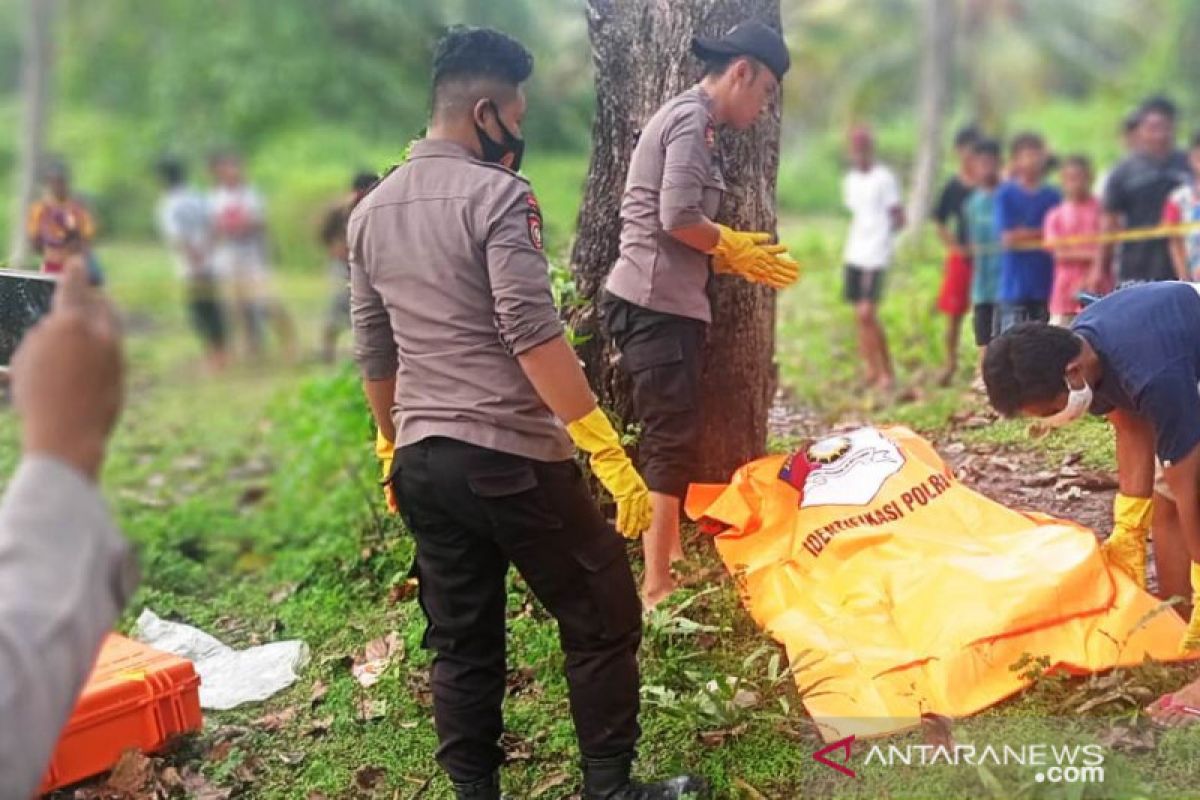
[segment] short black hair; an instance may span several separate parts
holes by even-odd
[[[161,179],[167,186],[174,187],[184,183],[187,176],[187,167],[181,159],[171,156],[165,156],[156,163],[156,171]]]
[[[1038,322],[1018,324],[989,343],[983,366],[983,377],[990,403],[1002,416],[1009,417],[1016,416],[1021,409],[1033,403],[1052,400],[1064,392],[1066,366],[1082,352],[1082,345],[1077,335],[1067,329]]]
[[[463,26],[455,26],[448,29],[435,46],[433,65],[433,99],[435,109],[441,106],[448,86],[456,83],[460,84],[483,80],[515,88],[528,79],[532,73],[534,64],[533,56],[520,42],[504,33],[490,28]]]
[[[1090,158],[1083,154],[1072,154],[1062,158],[1062,167],[1075,167],[1081,169],[1090,175],[1093,171],[1092,164]]]
[[[969,124],[962,127],[956,132],[953,142],[955,149],[967,147],[972,147],[983,138],[982,131],[974,124]]]
[[[732,54],[730,55],[715,55],[702,60],[703,70],[703,77],[724,75],[737,60],[744,59],[750,63],[752,70],[752,76],[756,77],[763,66],[757,59],[746,54]]]
[[[993,157],[999,159],[1001,156],[1001,145],[998,140],[991,138],[979,138],[972,146],[972,152],[977,155],[984,155]]]
[[[1138,108],[1138,123],[1143,122],[1148,115],[1155,114],[1164,116],[1173,121],[1178,118],[1178,107],[1172,100],[1164,95],[1155,95],[1145,98]]]
[[[356,192],[364,192],[371,188],[379,178],[375,173],[364,170],[356,173],[351,183],[352,190]]]
[[[1015,135],[1010,142],[1009,148],[1010,154],[1014,156],[1021,151],[1028,149],[1045,149],[1045,141],[1040,134],[1032,131],[1025,131]]]

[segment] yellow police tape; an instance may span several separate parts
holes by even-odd
[[[1043,239],[1010,245],[995,245],[983,248],[977,247],[963,248],[972,255],[1009,250],[1051,250],[1062,247],[1110,244],[1170,238],[1200,232],[1200,222],[1137,228],[1094,234],[1063,237],[1057,237],[1050,241]]]
[[[962,485],[928,442],[905,428],[865,428],[820,442],[794,455],[763,458],[739,469],[728,486],[693,486],[686,505],[690,517],[723,526],[714,542],[754,621],[784,646],[805,706],[826,740],[893,733],[919,724],[922,713],[961,716],[978,712],[1029,686],[1032,678],[1019,664],[1044,657],[1053,665],[1077,674],[1142,663],[1143,659],[1177,660],[1186,625],[1173,611],[1104,561],[1093,532],[1076,524],[1008,508]]]

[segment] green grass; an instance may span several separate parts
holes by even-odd
[[[317,365],[238,371],[221,381],[203,378],[170,270],[159,250],[122,244],[101,253],[129,325],[130,401],[112,448],[104,483],[123,528],[139,548],[145,580],[122,621],[127,627],[143,607],[200,627],[236,646],[293,637],[308,641],[314,656],[296,686],[262,705],[206,716],[206,732],[184,746],[177,758],[248,798],[369,796],[352,790],[356,770],[373,766],[385,770],[377,797],[447,799],[451,791],[433,762],[435,735],[423,680],[430,658],[420,647],[423,623],[417,603],[402,591],[413,546],[395,518],[381,516],[371,448],[371,426],[352,369]],[[1190,731],[1165,736],[1154,753],[1112,758],[1107,783],[1073,795],[1033,782],[1029,768],[1003,768],[986,775],[972,768],[865,766],[866,742],[856,745],[857,780],[847,778],[811,760],[821,744],[806,722],[794,684],[781,676],[776,647],[752,624],[708,543],[695,539],[689,548],[711,577],[651,618],[641,656],[646,697],[640,771],[648,776],[693,770],[712,778],[719,798],[1172,797],[1194,796],[1194,760],[1200,736]],[[517,798],[566,798],[577,784],[576,754],[555,627],[514,574],[509,580],[510,664],[525,685],[505,706],[508,729],[529,755],[505,768],[505,788]],[[820,220],[787,229],[809,268],[805,280],[780,300],[781,372],[798,397],[834,417],[855,413],[849,313],[837,301],[836,227]],[[1076,683],[1049,683],[955,728],[958,740],[1000,744],[1094,735],[1057,705]],[[936,360],[937,326],[919,314],[936,279],[936,268],[927,264],[897,274],[885,313],[906,379],[925,374]],[[358,687],[347,665],[369,640],[396,630],[405,643],[405,656],[369,691]],[[326,291],[323,272],[287,274],[283,291],[312,351]],[[878,416],[936,433],[955,410],[960,394],[948,391]],[[733,677],[761,695],[757,707],[742,710],[706,685]],[[1156,691],[1180,685],[1187,670],[1147,667],[1129,677]],[[0,428],[0,467],[10,468],[16,459],[14,425],[7,417]],[[1024,440],[1014,427],[992,426],[970,436],[1020,446]],[[254,724],[263,714],[295,708],[296,717],[275,732]],[[381,719],[360,722],[357,709],[364,698],[386,703]],[[565,186],[578,174],[565,167],[547,186]],[[308,702],[318,680],[329,688],[320,705]],[[917,732],[887,743],[921,743]],[[1086,429],[1098,453],[1102,431]],[[212,749],[227,738],[233,747]]]

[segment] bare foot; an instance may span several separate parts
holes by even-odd
[[[653,609],[674,592],[677,586],[673,577],[668,574],[665,578],[652,580],[648,575],[643,583],[642,592],[642,602],[644,611],[648,611]]]
[[[946,387],[951,384],[955,376],[956,368],[954,365],[947,365],[939,374],[937,381],[937,385],[940,387]]]
[[[895,390],[895,378],[891,375],[883,375],[875,381],[874,388],[884,394],[889,394]]]
[[[1158,724],[1170,727],[1176,727],[1200,722],[1200,679],[1173,693],[1165,695],[1148,707],[1151,718]]]

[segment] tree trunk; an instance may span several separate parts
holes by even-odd
[[[755,18],[780,28],[779,0],[692,0],[686,3],[663,0],[587,0],[587,15],[593,55],[597,98],[590,169],[571,260],[579,294],[588,301],[597,301],[619,250],[619,208],[631,154],[639,129],[665,101],[688,88],[699,78],[699,66],[689,50],[693,35],[720,35],[740,21]],[[773,292],[733,278],[718,277],[712,291],[714,318],[709,338],[708,364],[703,381],[704,422],[696,480],[724,481],[743,463],[765,452],[768,414],[776,383],[774,352],[775,299]],[[741,229],[773,230],[776,224],[775,191],[779,150],[780,109],[774,106],[750,132],[721,131],[718,145],[729,188],[717,220]],[[631,406],[628,383],[615,367],[600,327],[595,302],[588,302],[571,319],[577,333],[591,337],[580,349],[590,379],[604,403],[628,420]]]
[[[954,66],[955,26],[955,0],[924,0],[922,7],[921,59],[919,93],[919,127],[918,150],[912,173],[907,215],[909,231],[919,231],[928,216],[939,173],[944,119],[949,105],[951,86],[950,77]]]
[[[26,0],[26,22],[23,37],[23,52],[21,81],[22,115],[10,232],[9,265],[19,268],[28,256],[28,243],[25,234],[25,213],[36,192],[38,172],[44,154],[53,65],[52,27],[55,14],[55,0]]]

